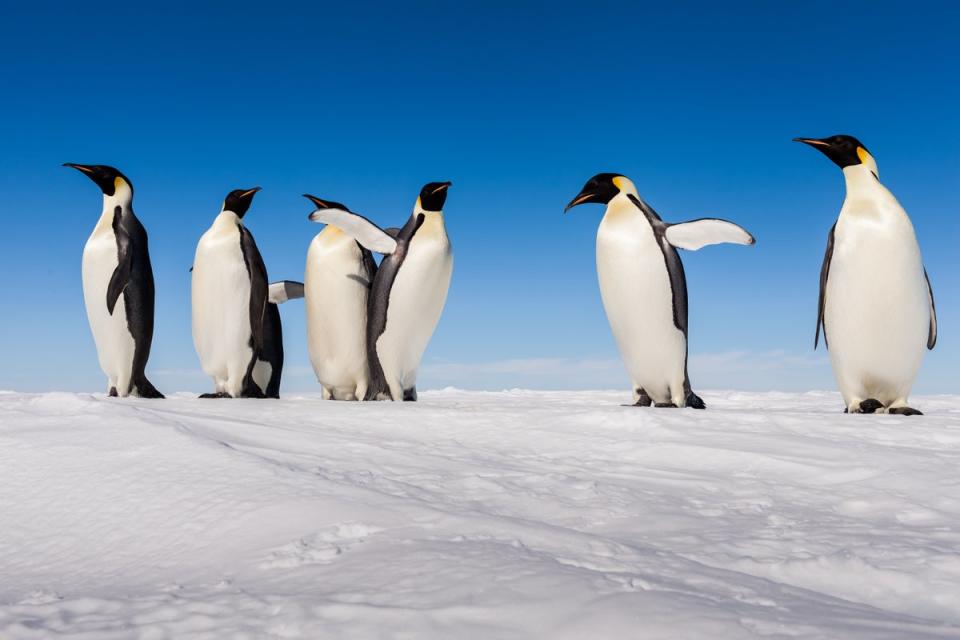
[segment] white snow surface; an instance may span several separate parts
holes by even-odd
[[[960,638],[960,395],[916,398],[926,417],[843,415],[839,394],[704,393],[708,411],[627,408],[628,392],[469,392],[450,389],[423,393],[419,403],[339,403],[304,394],[271,400],[200,400],[183,393],[163,401],[107,398],[101,395],[0,393],[0,638],[570,638],[865,638]]]

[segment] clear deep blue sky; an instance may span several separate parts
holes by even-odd
[[[926,360],[916,391],[959,392],[958,183],[960,168],[958,9],[951,3],[654,3],[648,8],[601,4],[517,3],[380,5],[186,4],[146,10],[129,3],[15,3],[5,8],[0,27],[0,122],[0,268],[2,289],[0,390],[104,390],[84,312],[79,270],[82,247],[100,212],[101,194],[83,175],[60,166],[64,161],[116,165],[136,185],[135,210],[148,230],[157,288],[156,334],[148,374],[163,391],[207,389],[190,340],[189,272],[196,243],[230,189],[262,185],[246,221],[258,242],[272,278],[302,279],[306,247],[320,228],[308,222],[305,191],[341,201],[388,227],[405,219],[423,182],[453,180],[445,212],[457,260],[447,307],[425,358],[421,386],[628,388],[600,302],[593,248],[602,207],[561,211],[587,178],[601,170],[625,173],[667,221],[712,215],[738,221],[758,237],[756,247],[720,246],[683,254],[688,277],[693,384],[699,388],[801,389],[834,387],[824,351],[812,352],[818,276],[826,236],[843,200],[842,175],[827,159],[790,138],[847,133],[860,137],[878,159],[881,177],[913,219],[938,300],[941,342]],[[289,390],[316,390],[306,354],[302,301],[283,307]]]

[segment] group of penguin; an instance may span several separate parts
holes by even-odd
[[[271,282],[253,237],[242,221],[258,188],[230,192],[212,226],[200,238],[192,269],[192,322],[194,343],[204,372],[214,380],[214,391],[200,397],[278,397],[283,361],[282,333],[277,303],[305,297],[309,355],[326,400],[416,400],[417,368],[444,308],[453,268],[453,253],[442,216],[450,181],[425,184],[404,226],[384,229],[340,203],[306,195],[315,208],[308,218],[327,225],[309,244],[304,282]],[[937,343],[937,321],[933,295],[910,218],[880,179],[876,162],[863,144],[850,135],[837,135],[826,138],[795,138],[827,155],[843,171],[847,193],[837,221],[830,231],[821,271],[815,349],[822,329],[846,412],[919,415],[907,400],[925,352]],[[677,249],[694,250],[717,243],[754,244],[754,236],[732,222],[709,217],[680,223],[667,223],[640,196],[632,180],[618,173],[600,173],[591,178],[564,210],[592,202],[607,206],[596,237],[597,270],[603,306],[631,380],[634,406],[706,408],[703,401],[692,389],[688,372],[688,301],[684,269]],[[129,179],[111,166],[67,164],[93,179],[103,192],[103,212],[85,247],[83,257],[83,287],[87,313],[110,396],[163,397],[144,375],[153,332],[154,286],[145,231],[132,210],[133,187]]]
[[[230,191],[211,227],[199,239],[192,268],[192,334],[203,371],[213,379],[214,390],[201,398],[278,398],[283,364],[282,330],[278,304],[301,297],[306,299],[309,353],[325,398],[342,400],[415,400],[418,366],[444,306],[452,274],[453,256],[442,213],[450,181],[424,185],[410,218],[401,228],[382,229],[344,205],[307,195],[315,207],[309,219],[328,224],[313,240],[308,251],[305,282],[268,280],[266,267],[252,235],[242,222],[259,188]],[[107,375],[109,396],[164,397],[144,375],[153,335],[154,289],[147,235],[132,209],[133,185],[125,175],[111,166],[67,163],[93,180],[103,193],[103,211],[84,249],[82,267],[84,299],[102,370]],[[384,255],[378,266],[371,252]]]

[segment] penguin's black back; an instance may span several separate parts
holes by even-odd
[[[423,213],[412,215],[404,226],[395,235],[397,246],[395,251],[384,258],[377,269],[368,299],[367,338],[367,354],[370,373],[370,382],[365,400],[372,400],[383,394],[389,395],[390,391],[376,349],[376,342],[386,329],[387,313],[392,288],[397,275],[405,259],[410,242],[425,220]]]
[[[271,363],[271,376],[266,389],[264,391],[265,396],[269,398],[279,398],[279,394],[284,357],[281,320],[278,305],[273,303],[267,303],[264,315],[263,344],[259,359]]]
[[[145,368],[150,352],[154,326],[155,289],[146,231],[130,207],[121,211],[120,224],[129,237],[131,244],[131,272],[129,281],[123,292],[124,304],[128,327],[135,343],[135,349],[132,367],[131,384],[137,387],[139,394],[144,397],[163,397],[145,377]]]

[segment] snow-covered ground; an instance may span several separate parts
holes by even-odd
[[[836,394],[704,393],[709,411],[623,408],[628,392],[469,392],[450,390],[424,393],[418,404],[324,402],[312,395],[289,396],[280,401],[202,401],[182,394],[165,401],[119,400],[85,394],[0,394],[0,637],[5,638],[550,638],[960,638],[960,395],[916,398],[927,417],[845,416]]]

